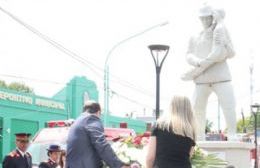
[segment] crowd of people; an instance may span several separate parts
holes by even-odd
[[[58,145],[52,144],[46,149],[46,153],[48,156],[48,160],[40,163],[38,168],[103,168],[103,163],[112,168],[138,168],[141,166],[137,163],[127,164],[120,160],[115,153],[106,139],[102,122],[100,118],[101,114],[101,108],[98,102],[89,101],[84,104],[83,112],[71,126],[68,136],[66,152]],[[187,97],[179,96],[175,96],[172,100],[169,112],[160,117],[153,128],[148,148],[146,167],[149,168],[155,167],[162,168],[160,167],[166,168],[174,166],[176,168],[191,168],[190,157],[192,153],[195,142],[196,133],[195,132],[195,121],[189,99]],[[16,149],[7,155],[4,159],[3,164],[3,168],[32,168],[32,155],[25,151],[28,147],[30,134],[26,133],[18,133],[16,136]]]
[[[16,149],[11,152],[4,158],[3,163],[3,168],[32,168],[32,157],[30,153],[26,151],[28,147],[29,143],[29,138],[31,134],[27,133],[16,133]],[[46,150],[46,154],[48,155],[48,160],[40,163],[38,168],[65,168],[65,164],[66,152],[65,150],[62,150],[60,146],[55,144],[51,144]]]
[[[234,56],[232,46],[222,22],[225,13],[219,11],[214,13],[211,9],[206,7],[201,10],[200,18],[205,29],[200,34],[200,40],[192,41],[187,55],[198,57],[189,57],[189,62],[195,67],[183,77],[186,80],[194,79],[196,83],[197,92],[194,108],[196,111],[196,117],[201,123],[197,125],[195,119],[190,100],[184,96],[174,96],[170,104],[170,109],[159,118],[154,125],[148,146],[148,150],[146,160],[146,168],[191,168],[190,156],[192,156],[197,137],[203,141],[205,138],[205,112],[206,102],[208,97],[213,90],[216,94],[223,99],[221,102],[228,122],[230,136],[235,133],[234,121],[235,119],[234,110],[233,92],[230,82],[230,75],[223,76],[219,71],[214,72],[208,67],[218,67],[228,69],[225,59]],[[52,144],[47,150],[48,160],[40,163],[39,168],[103,168],[103,163],[112,168],[137,168],[141,166],[136,163],[130,164],[125,163],[119,159],[107,141],[104,132],[104,128],[100,118],[101,114],[101,108],[98,102],[89,101],[84,104],[83,112],[76,120],[71,127],[68,136],[66,154],[58,145]],[[32,157],[26,150],[28,146],[29,138],[30,134],[24,133],[20,133],[16,135],[16,149],[6,156],[3,162],[3,168],[32,168]],[[204,77],[199,77],[200,73],[205,76],[207,70],[210,71],[208,78],[214,79],[209,83],[204,82]],[[216,74],[222,78],[216,81]],[[224,57],[221,59],[214,58],[220,55]],[[204,53],[205,45],[208,50]],[[215,48],[213,53],[210,48]],[[225,53],[222,52],[225,47]],[[217,50],[219,54],[215,54]],[[200,54],[203,53],[203,58]]]

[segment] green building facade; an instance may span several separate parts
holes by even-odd
[[[95,82],[89,80],[84,77],[74,77],[66,86],[51,98],[42,97],[32,94],[23,93],[5,89],[0,89],[0,160],[2,161],[3,157],[13,149],[15,148],[15,138],[14,134],[18,132],[27,132],[33,135],[40,129],[45,127],[47,122],[53,120],[63,120],[73,118],[75,119],[82,111],[84,101],[89,100],[93,100],[98,101],[98,91]],[[126,122],[129,128],[133,128],[138,132],[143,132],[146,128],[146,124],[143,122],[130,119],[117,117],[113,116],[108,116],[108,127],[119,127],[120,122]]]

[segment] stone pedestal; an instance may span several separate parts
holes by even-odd
[[[214,153],[220,158],[224,160],[228,161],[229,164],[235,166],[235,168],[249,168],[251,167],[251,163],[250,150],[255,148],[253,143],[240,142],[224,141],[198,141],[197,144],[199,147],[203,149],[209,153]]]

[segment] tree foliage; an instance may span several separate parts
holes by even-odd
[[[206,133],[211,132],[211,130],[213,126],[213,122],[212,122],[207,119],[206,122],[206,127],[205,131]]]
[[[5,83],[5,81],[0,80],[0,88],[3,88],[13,90],[20,92],[28,93],[32,93],[33,94],[34,92],[32,88],[28,86],[23,83],[17,82],[13,82],[9,84],[9,85]]]
[[[254,132],[255,126],[255,117],[252,113],[251,116],[245,118],[244,122],[243,119],[239,120],[237,123],[237,132],[240,133],[245,133]],[[259,130],[260,126],[260,112],[257,112],[257,127]]]
[[[0,87],[3,88],[7,88],[7,86],[5,82],[5,81],[0,80]]]
[[[248,116],[250,117],[245,117],[244,122],[243,119],[240,119],[237,123],[237,132],[240,133],[252,132],[254,127],[253,128],[254,120],[253,116]]]

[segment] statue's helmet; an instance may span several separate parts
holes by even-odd
[[[215,9],[213,13],[214,18],[218,21],[220,21],[224,19],[225,17],[225,13],[224,9],[220,8],[219,9]]]
[[[212,7],[211,7],[207,5],[203,5],[199,10],[199,15],[198,13],[199,17],[212,16],[213,16],[213,11]]]

